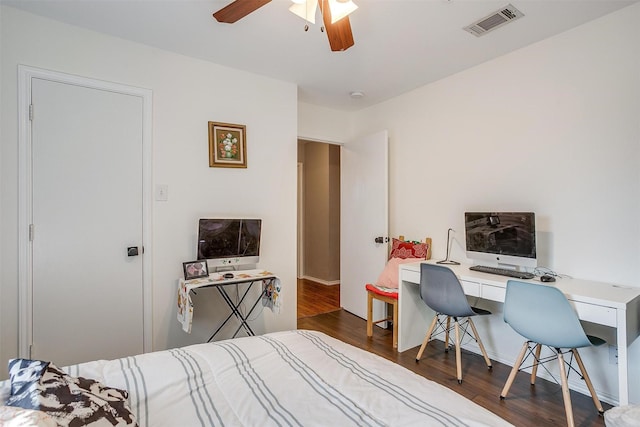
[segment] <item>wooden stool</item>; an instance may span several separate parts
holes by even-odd
[[[398,344],[398,292],[387,292],[371,284],[366,284],[367,298],[367,337],[373,337],[373,325],[385,321],[392,321],[393,325],[393,348],[397,348]],[[373,299],[379,300],[385,303],[393,305],[393,315],[380,320],[373,321]]]

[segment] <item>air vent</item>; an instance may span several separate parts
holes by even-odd
[[[464,30],[479,37],[521,17],[525,15],[513,6],[510,4],[497,11],[475,22],[464,28]]]

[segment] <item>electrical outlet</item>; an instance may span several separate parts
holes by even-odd
[[[609,363],[612,364],[618,364],[618,351],[617,346],[610,345],[609,347],[608,345],[609,351]]]

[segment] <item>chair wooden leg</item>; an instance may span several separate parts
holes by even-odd
[[[373,296],[370,291],[367,294],[367,336],[372,338],[373,334]]]
[[[587,386],[590,392],[595,406],[600,413],[604,413],[604,410],[592,384],[592,383],[585,368],[582,360],[579,354],[577,349],[573,348],[572,351]]]
[[[396,301],[393,305],[393,348],[397,349],[398,345],[398,302]]]
[[[438,317],[437,313],[434,317],[430,326],[423,342],[416,357],[416,361],[419,361],[427,345],[436,326],[438,318]]]
[[[450,335],[449,330],[450,332],[450,326],[451,316],[447,316],[445,334],[445,343],[444,341],[445,348],[445,352],[448,352],[450,339]]]
[[[529,342],[525,342],[517,358],[516,362],[515,362],[503,389],[500,395],[501,399],[507,398],[506,397],[519,369],[523,362],[528,346]]]
[[[537,376],[538,361],[540,357],[542,347],[540,343],[536,345],[535,354],[535,359],[533,363],[532,370],[530,378],[530,383],[531,385],[535,385],[535,383]]]
[[[565,365],[564,359],[562,353],[559,349],[556,349],[558,358],[559,368],[561,379],[561,383],[567,422],[568,427],[574,427],[574,421],[571,401],[569,388],[567,382],[566,370]]]
[[[488,356],[481,340],[479,336],[476,328],[471,318],[467,319],[471,327],[474,334],[474,337],[479,346],[484,358],[488,368],[490,369],[492,368],[492,364]]]
[[[455,340],[456,362],[457,375],[458,383],[461,384],[462,382],[462,376],[461,357],[460,338],[459,323],[457,319],[454,319],[455,335]]]

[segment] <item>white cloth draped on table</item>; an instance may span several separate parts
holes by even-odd
[[[191,297],[191,290],[203,287],[219,286],[244,283],[255,281],[262,281],[262,305],[269,308],[275,313],[279,313],[281,306],[281,283],[280,279],[268,271],[259,269],[251,270],[235,271],[233,279],[225,279],[222,273],[212,273],[208,277],[190,280],[180,280],[178,288],[177,303],[178,307],[177,312],[177,318],[185,332],[191,333],[193,314],[193,303]]]

